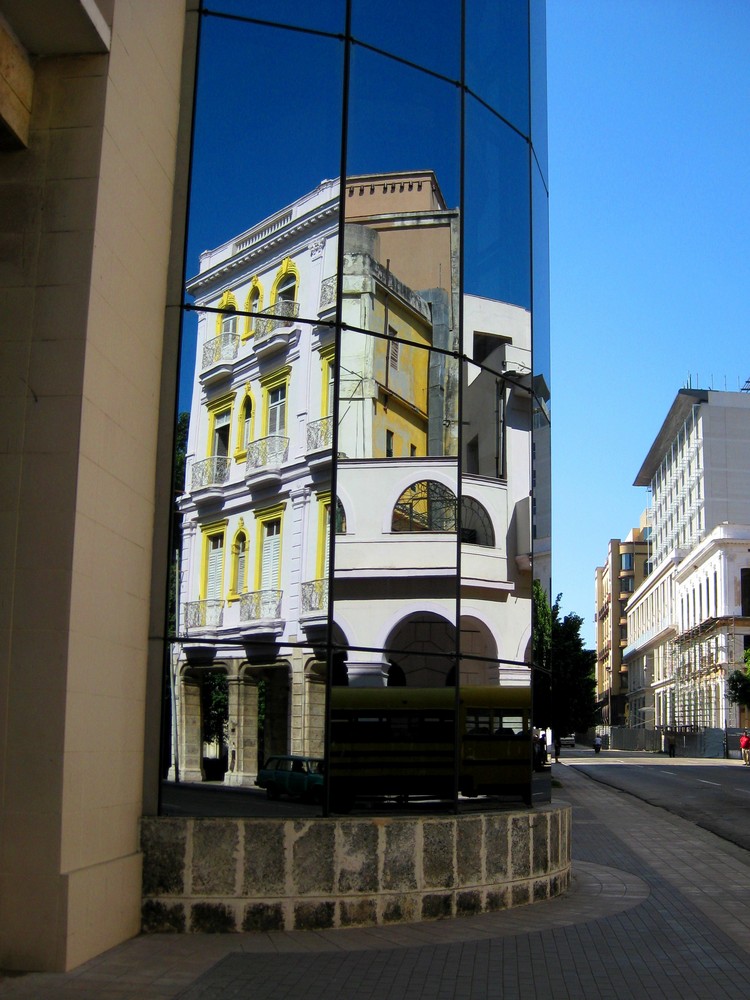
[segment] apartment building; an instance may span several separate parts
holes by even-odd
[[[643,677],[644,689],[650,684],[653,700],[653,725],[660,728],[690,730],[737,725],[738,709],[726,701],[726,680],[729,673],[744,666],[743,653],[750,643],[750,397],[748,393],[687,389],[679,391],[634,483],[650,489],[651,573],[635,592],[627,608],[628,644],[623,657],[629,672]]]
[[[632,529],[624,539],[611,539],[608,545],[606,562],[595,570],[596,622],[596,694],[599,717],[603,725],[623,725],[632,718],[633,706],[629,696],[635,678],[629,678],[628,666],[623,662],[623,650],[627,647],[628,633],[626,607],[631,596],[642,583],[648,571],[648,540],[650,531],[645,514],[638,528]],[[635,710],[642,713],[640,702]]]

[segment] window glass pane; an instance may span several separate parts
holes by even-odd
[[[335,33],[343,32],[345,25],[345,0],[325,0],[325,3],[311,3],[307,0],[285,0],[281,3],[276,0],[212,0],[204,5],[212,10],[245,18],[250,18],[320,31]],[[231,30],[233,21],[226,21],[227,30]]]
[[[352,33],[355,38],[455,80],[460,77],[461,0],[442,0],[438,5],[432,0],[412,0],[407,4],[373,4],[367,0],[352,0]]]
[[[436,179],[433,189],[439,191],[446,207],[455,209],[458,203],[459,127],[459,92],[456,86],[362,48],[353,47],[351,65],[350,112],[348,142],[348,174],[351,179],[372,173],[411,174],[431,171]],[[364,188],[362,204],[375,204],[384,212],[401,210],[399,202],[410,205],[414,197],[416,188],[401,187],[402,178],[397,176],[392,179],[396,187],[385,192],[376,188],[371,199],[368,186]],[[439,276],[432,275],[429,286],[419,283],[415,287],[437,286]],[[423,205],[431,188],[422,187]],[[383,193],[388,195],[387,204],[380,204]]]
[[[467,86],[480,98],[511,123],[524,135],[529,135],[529,16],[526,0],[498,3],[494,0],[467,0],[466,19],[466,41],[467,47],[466,70]]]
[[[529,150],[527,142],[485,108],[469,97],[466,108],[467,129],[465,151],[466,190],[464,220],[464,270],[466,291],[527,308],[531,307]]]

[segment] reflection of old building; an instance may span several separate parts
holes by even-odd
[[[628,645],[623,655],[629,674],[639,671],[650,685],[655,727],[689,730],[730,726],[737,723],[737,709],[726,702],[726,677],[732,670],[744,667],[743,652],[750,647],[750,469],[747,458],[750,441],[750,394],[686,389],[679,391],[634,483],[651,490],[651,572],[628,603]]]
[[[530,438],[531,421],[530,326],[526,310],[470,295],[462,300],[464,370],[458,362],[457,215],[446,208],[432,173],[349,179],[344,247],[340,355],[334,348],[339,183],[325,180],[315,191],[201,258],[201,272],[188,283],[200,317],[183,512],[180,633],[186,638],[175,660],[178,700],[176,751],[181,778],[198,781],[203,776],[201,694],[208,676],[227,676],[228,690],[226,784],[252,782],[260,754],[285,751],[321,753],[326,673],[322,657],[332,597],[335,684],[432,686],[455,682],[457,648],[462,683],[528,683],[531,561]],[[334,590],[329,594],[331,508],[335,509]],[[336,449],[336,502],[332,498],[333,442]]]

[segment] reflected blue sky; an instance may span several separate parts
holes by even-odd
[[[323,179],[339,176],[344,46],[341,39],[210,16],[201,17],[201,46],[186,270],[189,277],[198,272],[200,252],[225,242],[315,188]],[[460,174],[460,88],[356,44],[352,47],[347,170],[350,174],[433,169],[448,207],[458,206]],[[529,307],[528,153],[524,139],[468,97],[467,120],[467,190],[473,193],[466,203],[466,289]],[[525,80],[527,23],[524,3],[496,5],[488,0],[471,0],[466,7],[473,19],[466,36],[471,55],[467,70],[469,85],[487,101],[500,103],[499,113],[516,120],[521,131],[528,130],[529,105],[527,88],[508,85],[517,73]],[[457,80],[460,75],[460,2],[419,0],[390,9],[355,0],[352,6],[353,36]],[[217,0],[206,9],[338,33],[344,26],[344,0],[312,6],[295,0]],[[180,408],[189,407],[194,353],[195,320],[186,317],[180,395]],[[497,32],[505,32],[510,42],[506,53],[497,44]]]

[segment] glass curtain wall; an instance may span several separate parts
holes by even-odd
[[[532,479],[548,488],[549,408],[544,84],[532,86],[532,71],[544,66],[544,6],[534,0],[417,2],[391,10],[364,0],[274,4],[253,0],[214,0],[201,7],[188,231],[174,510],[174,557],[166,680],[162,811],[222,812],[198,794],[206,783],[245,790],[232,806],[251,815],[305,815],[356,810],[441,809],[532,799],[531,656],[533,576],[549,581],[548,495],[534,503]]]

